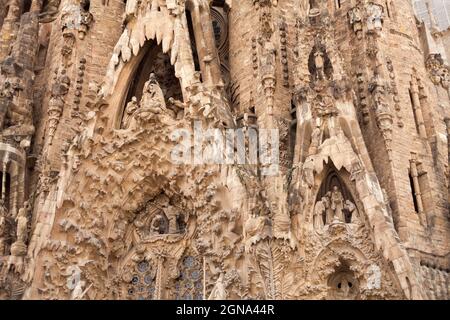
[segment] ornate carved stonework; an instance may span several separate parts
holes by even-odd
[[[92,1],[86,0],[34,1],[29,12],[22,12],[17,0],[9,0],[12,9],[0,16],[0,299],[60,299],[83,300],[114,299],[147,300],[172,299],[321,299],[354,300],[377,299],[448,299],[450,235],[448,174],[450,119],[449,74],[445,58],[429,41],[415,21],[408,1],[388,1],[164,0]]]

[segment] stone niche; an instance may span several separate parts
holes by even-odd
[[[350,269],[348,265],[343,262],[336,272],[329,277],[328,282],[328,295],[327,299],[332,300],[354,300],[358,299],[359,293],[359,283],[354,274]]]

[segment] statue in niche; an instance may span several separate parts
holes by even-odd
[[[149,236],[173,234],[182,234],[185,230],[188,216],[180,212],[180,209],[170,204],[170,199],[166,196],[159,196],[159,197],[150,204],[139,215],[135,220],[134,223],[140,236],[144,238]]]
[[[167,229],[164,217],[165,216],[161,213],[157,213],[153,218],[151,221],[150,226],[150,232],[153,234],[164,234],[166,229]]]
[[[163,92],[158,82],[154,73],[151,73],[148,81],[144,84],[143,93],[140,103],[140,106],[133,115],[139,120],[144,121],[148,121],[152,119],[159,120],[159,115],[167,111]]]
[[[348,219],[346,219],[346,223],[347,221],[349,222],[359,224],[360,220],[359,213],[357,209],[355,204],[351,201],[350,200],[346,200],[345,203],[344,208],[348,214]]]
[[[328,225],[335,223],[350,223],[359,224],[362,222],[360,214],[350,194],[343,184],[335,171],[331,170],[328,174],[320,189],[319,193],[317,196],[317,202],[323,202],[325,209],[325,224]]]
[[[314,53],[314,63],[316,74],[315,73],[316,80],[323,80],[324,78],[324,53],[319,50]]]
[[[321,143],[322,137],[322,131],[320,127],[321,126],[316,126],[313,131],[311,135],[311,141],[308,153],[308,155],[312,155],[316,154]]]
[[[327,199],[323,198],[317,202],[314,209],[313,222],[314,229],[318,231],[322,230],[323,226],[324,226],[323,219],[323,215],[325,214],[326,210],[325,204]]]
[[[307,184],[309,188],[312,188],[314,184],[314,158],[312,157],[308,157],[303,165],[303,175],[304,179]]]
[[[27,214],[28,208],[28,202],[25,202],[23,207],[20,209],[16,218],[17,228],[16,230],[17,242],[24,244],[25,244],[26,240],[27,240],[28,228],[28,218]]]
[[[134,118],[133,115],[137,110],[139,107],[139,105],[135,96],[134,95],[128,103],[127,103],[124,114],[122,124],[122,128],[125,129],[132,127],[133,127],[133,122]]]
[[[369,89],[372,94],[375,106],[375,110],[377,114],[388,113],[390,113],[390,111],[385,99],[386,90],[384,85],[379,75],[377,74],[376,74],[369,85]]]
[[[342,222],[345,223],[345,218],[343,208],[344,210],[344,199],[342,194],[337,186],[333,186],[333,190],[331,193],[331,209],[333,210],[334,214],[334,221]]]
[[[322,202],[324,203],[326,214],[326,224],[330,224],[333,222],[334,218],[334,212],[332,208],[331,199],[331,194],[329,191],[326,196],[322,198]]]
[[[84,39],[90,26],[93,21],[93,16],[88,9],[90,0],[80,0],[78,4],[67,4],[63,7],[62,12],[61,19],[61,23],[63,35],[73,30],[77,30],[79,39],[82,40]]]
[[[275,73],[276,57],[276,50],[275,46],[270,39],[270,38],[265,39],[261,38],[259,38],[259,42],[262,47],[261,68],[263,75],[274,75]]]
[[[168,231],[170,235],[171,234],[180,233],[180,229],[178,223],[181,216],[178,210],[171,206],[169,206],[163,211],[166,215],[169,222],[169,227]]]
[[[29,207],[28,202],[25,202],[23,207],[19,209],[19,211],[15,219],[16,225],[16,241],[12,244],[11,249],[11,256],[8,262],[8,268],[14,265],[17,272],[22,273],[23,269],[22,270],[23,265],[22,256],[26,255],[27,247],[26,243],[28,234],[28,215]]]
[[[70,300],[81,300],[85,295],[90,288],[91,288],[92,284],[86,289],[84,289],[85,285],[86,285],[86,281],[82,280],[81,281],[82,271],[78,265],[73,265],[68,268],[66,275],[67,279],[66,284],[67,288],[71,291],[70,296]],[[90,262],[91,261],[84,261],[82,266]]]
[[[362,18],[363,16],[361,11],[359,7],[353,7],[348,13],[349,20],[354,32],[357,34],[359,40],[362,36],[362,32],[363,28],[362,23]]]
[[[208,299],[209,300],[226,300],[228,295],[224,281],[224,274],[220,273],[219,277],[216,282],[214,286]]]
[[[380,5],[372,3],[369,3],[367,9],[368,16],[367,25],[368,31],[378,31],[382,30],[383,24],[383,7]]]
[[[311,81],[316,82],[315,86],[319,86],[321,89],[315,89],[320,92],[323,86],[323,81],[331,79],[333,74],[333,69],[331,61],[328,56],[325,47],[322,43],[321,39],[317,37],[315,40],[315,44],[310,54],[308,62],[308,66],[309,72],[311,76]],[[318,85],[322,83],[322,87]]]

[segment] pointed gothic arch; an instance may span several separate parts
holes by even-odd
[[[183,94],[180,81],[175,73],[174,67],[170,62],[170,58],[168,54],[163,53],[161,45],[157,45],[154,41],[147,41],[137,56],[132,57],[128,63],[124,67],[116,85],[116,90],[113,94],[113,101],[117,102],[119,107],[116,111],[114,123],[114,128],[120,129],[125,108],[127,104],[135,96],[138,102],[142,95],[143,88],[151,73],[155,73],[156,77],[165,97],[166,101],[171,97],[178,100],[183,100]]]
[[[360,210],[358,210],[359,205],[355,201],[355,199],[352,194],[349,187],[345,181],[342,177],[345,173],[343,172],[345,169],[338,171],[331,161],[327,170],[324,170],[324,177],[317,193],[316,198],[316,203],[327,197],[330,198],[330,206],[332,203],[332,199],[333,191],[337,191],[341,193],[342,197],[342,201],[340,210],[342,210],[344,221],[340,222],[350,223],[360,218]],[[330,224],[334,221],[330,221],[329,214],[325,211],[322,217],[324,224]],[[349,208],[349,205],[348,200],[353,204],[353,208]]]

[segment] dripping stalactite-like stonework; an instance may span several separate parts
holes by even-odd
[[[450,58],[441,33],[431,29],[416,17],[410,0],[383,1],[373,0],[239,0],[0,0],[0,299],[213,299],[450,299],[450,184],[449,180],[450,138]],[[203,130],[240,130],[245,133],[274,129],[279,135],[279,171],[265,176],[265,163],[227,164],[174,163],[172,155],[177,142],[173,134],[179,128],[193,134],[195,122]],[[246,152],[256,142],[245,140]]]

